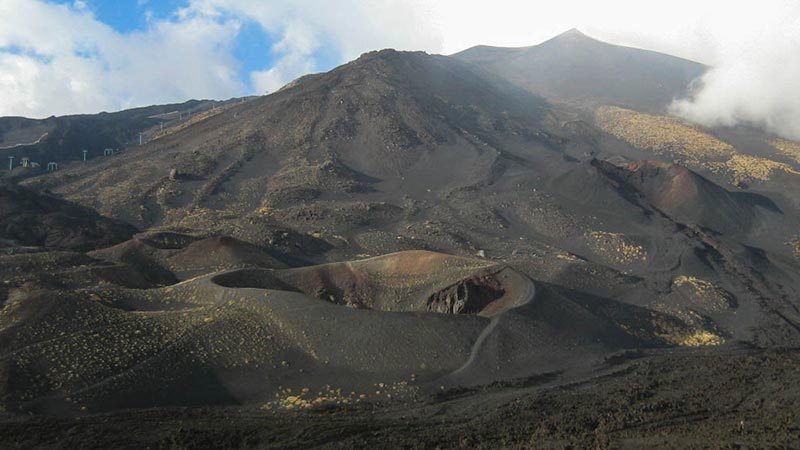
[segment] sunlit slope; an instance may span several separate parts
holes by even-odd
[[[793,165],[770,158],[748,154],[713,135],[712,132],[675,117],[642,113],[613,106],[604,106],[596,110],[596,122],[600,128],[640,149],[648,150],[682,164],[698,169],[703,169],[722,175],[732,184],[738,184],[769,181],[780,173],[794,175],[800,174]],[[783,140],[774,142],[775,147],[783,154],[792,155],[798,150],[798,144]]]

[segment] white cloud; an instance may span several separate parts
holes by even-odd
[[[269,49],[265,49],[265,59],[270,52],[277,57],[271,68],[250,74],[257,92],[272,91],[297,77],[319,69],[319,63],[315,55],[319,50],[330,49],[341,56],[342,62],[350,60],[366,51],[389,47],[398,49],[440,51],[442,47],[441,32],[432,23],[429,9],[423,0],[376,0],[372,1],[354,0],[341,0],[334,2],[321,2],[313,0],[273,0],[266,2],[247,0],[193,0],[180,14],[186,14],[191,12],[212,17],[229,14],[244,20],[254,20],[264,29],[281,38]]]
[[[733,125],[744,123],[756,125],[788,138],[800,141],[800,2],[775,2],[770,9],[761,4],[719,11],[719,20],[708,25],[707,32],[713,41],[716,52],[714,66],[700,81],[697,92],[691,99],[678,101],[673,104],[673,112],[690,120],[706,125]]]
[[[320,46],[315,30],[304,22],[298,21],[293,21],[286,27],[282,39],[272,46],[272,52],[280,55],[276,63],[268,69],[251,73],[251,80],[256,92],[261,93],[271,92],[278,89],[289,81],[301,75],[315,71],[316,65],[313,54]]]
[[[198,15],[190,15],[178,21],[161,21],[153,23],[147,31],[120,34],[96,20],[88,9],[29,0],[3,0],[0,4],[0,48],[13,49],[0,54],[0,115],[23,115],[36,117],[103,110],[116,110],[141,105],[185,100],[189,98],[222,98],[242,93],[244,89],[237,77],[238,62],[231,56],[231,49],[238,30],[238,22],[214,20]]]
[[[313,73],[316,69],[316,64],[311,56],[293,52],[283,57],[274,64],[271,68],[261,71],[256,71],[251,73],[251,81],[254,88],[257,93],[264,94],[277,90],[288,82],[304,74]]]

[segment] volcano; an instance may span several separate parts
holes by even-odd
[[[554,102],[564,103],[583,108],[605,105],[614,105],[644,112],[664,113],[674,99],[688,96],[690,83],[700,77],[709,68],[699,63],[655,52],[610,44],[591,38],[576,29],[572,29],[536,46],[516,48],[477,46],[453,55],[457,59],[470,62],[513,82]]]
[[[106,157],[64,163],[53,173],[11,171],[15,183],[1,191],[3,247],[0,251],[0,403],[15,434],[42,443],[54,434],[30,435],[35,426],[63,431],[87,419],[88,436],[101,436],[117,424],[131,424],[129,441],[146,446],[230,442],[230,447],[315,447],[334,442],[353,447],[375,446],[376,436],[412,445],[424,422],[442,424],[444,436],[441,447],[475,447],[478,429],[499,446],[498,430],[506,430],[515,445],[534,436],[552,444],[569,435],[583,447],[600,443],[606,432],[646,447],[667,432],[693,446],[706,431],[725,444],[741,416],[792,435],[795,393],[780,382],[796,378],[790,366],[800,339],[800,216],[794,196],[799,169],[771,154],[747,153],[731,131],[706,129],[663,115],[672,99],[686,94],[705,66],[670,56],[606,44],[573,30],[537,46],[518,49],[477,47],[453,56],[377,50],[325,73],[304,76],[272,94],[219,106]],[[153,434],[135,424],[143,416],[153,417]],[[787,402],[773,402],[775,389],[787,389]],[[734,170],[749,177],[730,184],[725,177]],[[614,113],[598,121],[596,111]],[[330,437],[346,429],[350,437]]]

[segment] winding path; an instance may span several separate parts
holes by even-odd
[[[485,340],[493,333],[504,314],[500,313],[491,317],[490,322],[483,330],[476,340],[471,350],[470,355],[463,365],[451,373],[450,376],[455,376],[463,374],[474,362],[480,352],[483,348]],[[516,276],[524,277],[526,282],[524,285],[526,290],[517,295],[522,299],[520,302],[514,302],[514,304],[521,305],[528,304],[534,301],[536,292],[534,283],[531,279],[524,275],[514,272]]]
[[[28,143],[23,143],[15,144],[10,146],[6,146],[0,147],[0,150],[6,150],[15,148],[19,147],[35,145],[39,143],[45,138],[48,136],[49,132],[45,132],[42,136],[39,137],[36,141]]]

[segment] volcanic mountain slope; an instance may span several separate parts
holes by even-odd
[[[537,171],[564,162],[555,151],[564,141],[546,131],[547,108],[541,100],[501,81],[483,77],[460,62],[444,57],[386,51],[366,55],[354,62],[296,86],[231,109],[180,132],[118,156],[84,166],[77,165],[52,176],[28,181],[33,186],[50,186],[69,197],[142,226],[238,222],[223,229],[227,232],[263,222],[309,223],[336,214],[336,220],[375,222],[396,220],[403,194],[455,193],[474,186],[491,184],[504,170],[541,160]],[[176,181],[168,178],[172,168],[178,173]],[[529,161],[520,162],[523,152]]]
[[[499,48],[480,46],[466,50],[453,56],[503,78],[558,105],[565,105],[572,114],[572,120],[564,120],[563,126],[591,136],[596,145],[592,155],[602,159],[623,157],[631,162],[643,159],[653,159],[685,165],[722,184],[779,194],[790,190],[789,198],[797,198],[800,193],[800,166],[797,159],[799,145],[768,133],[755,126],[746,126],[704,128],[668,115],[673,100],[691,97],[707,67],[701,64],[654,52],[609,44],[589,37],[574,29],[539,45],[522,48]],[[595,124],[603,133],[598,133],[586,124]]]
[[[555,184],[562,192],[578,192],[581,200],[588,204],[598,201],[606,201],[611,196],[616,196],[625,201],[648,208],[686,225],[697,225],[727,236],[742,238],[757,228],[766,229],[770,223],[779,226],[784,220],[781,210],[766,196],[742,192],[730,192],[680,165],[654,161],[644,161],[618,166],[606,161],[592,160],[556,179]],[[786,235],[791,230],[782,230],[782,235]]]
[[[181,279],[224,269],[239,267],[261,267],[280,268],[287,267],[285,262],[298,263],[298,259],[287,256],[276,248],[269,250],[223,236],[189,235],[171,232],[148,232],[137,234],[137,229],[126,223],[102,216],[90,209],[65,200],[51,194],[43,194],[4,181],[0,187],[0,303],[5,302],[10,291],[19,288],[26,292],[39,289],[73,289],[107,283],[134,288],[145,288],[175,283]],[[292,245],[290,233],[284,233],[285,244]]]
[[[671,310],[681,317],[688,311],[705,318],[710,318],[727,330],[739,329],[737,338],[773,341],[784,339],[778,336],[794,333],[800,317],[794,299],[798,294],[798,266],[796,261],[786,258],[786,241],[794,232],[797,215],[788,216],[766,197],[748,193],[729,192],[683,167],[659,162],[645,161],[621,167],[595,159],[551,180],[552,187],[568,211],[578,214],[594,214],[605,229],[587,232],[582,237],[573,232],[572,251],[598,261],[605,259],[606,264],[628,267],[629,271],[654,282],[660,280],[669,285],[669,290],[644,303],[631,299],[632,303],[664,311]],[[693,290],[689,304],[675,296],[688,287]],[[759,337],[750,333],[757,329],[767,333]],[[767,315],[779,320],[769,326]]]
[[[563,112],[503,80],[449,57],[390,51],[373,52],[328,73],[310,77],[272,95],[237,106],[142,147],[108,159],[75,166],[47,176],[27,180],[28,185],[47,187],[104,213],[145,227],[156,226],[230,235],[261,247],[279,245],[274,229],[299,230],[293,246],[280,250],[312,262],[328,262],[411,249],[437,250],[452,253],[502,255],[515,260],[533,279],[580,290],[600,298],[622,298],[636,305],[685,315],[680,320],[714,336],[709,342],[737,339],[771,342],[794,339],[797,263],[791,245],[798,211],[763,197],[729,192],[683,168],[652,163],[620,168],[607,163],[581,164],[570,155],[601,150],[592,136],[602,134],[587,123],[579,130],[562,127]],[[712,286],[722,299],[731,296],[750,312],[741,316],[729,307],[706,314],[697,306],[688,317],[685,302],[672,293],[694,286]],[[674,338],[675,343],[696,342]]]
[[[92,210],[51,195],[44,195],[22,187],[0,181],[0,248],[14,246],[39,246],[57,249],[85,251],[115,244],[128,239],[136,232],[135,228],[125,223],[100,216]]]
[[[220,112],[227,105],[239,103],[241,99],[232,99],[227,101],[193,100],[178,104],[157,105],[109,113],[74,115],[34,119],[18,117],[0,117],[0,157],[5,163],[2,169],[8,168],[8,158],[13,157],[14,175],[20,177],[31,176],[42,172],[49,162],[81,161],[84,157],[82,150],[87,149],[86,159],[103,157],[105,149],[119,150],[139,144],[139,133],[143,134],[142,140],[155,139],[177,127],[182,127],[194,117],[203,117]],[[22,158],[28,158],[30,167],[22,167]]]
[[[698,63],[650,51],[618,46],[599,41],[587,36],[576,29],[572,29],[539,45],[521,48],[504,48],[479,46],[468,49],[454,55],[458,59],[478,65],[554,102],[566,103],[585,108],[611,104],[643,112],[665,113],[673,99],[687,96],[690,83],[704,73],[708,67]]]
[[[98,283],[112,283],[123,286],[141,288],[153,286],[141,274],[124,265],[92,258],[82,252],[118,243],[129,239],[137,230],[131,225],[99,215],[95,211],[51,195],[39,193],[7,182],[0,181],[0,265],[0,305],[5,305],[11,291],[20,288],[19,293],[32,289],[50,288],[55,289],[68,289],[94,285]]]
[[[697,126],[679,118],[642,113],[612,106],[602,106],[593,113],[597,126],[609,134],[629,144],[635,148],[622,153],[630,159],[653,158],[678,163],[699,171],[723,184],[742,189],[772,192],[791,191],[793,198],[798,188],[800,169],[795,155],[799,147],[797,143],[777,138],[758,129],[744,126],[710,129]]]

